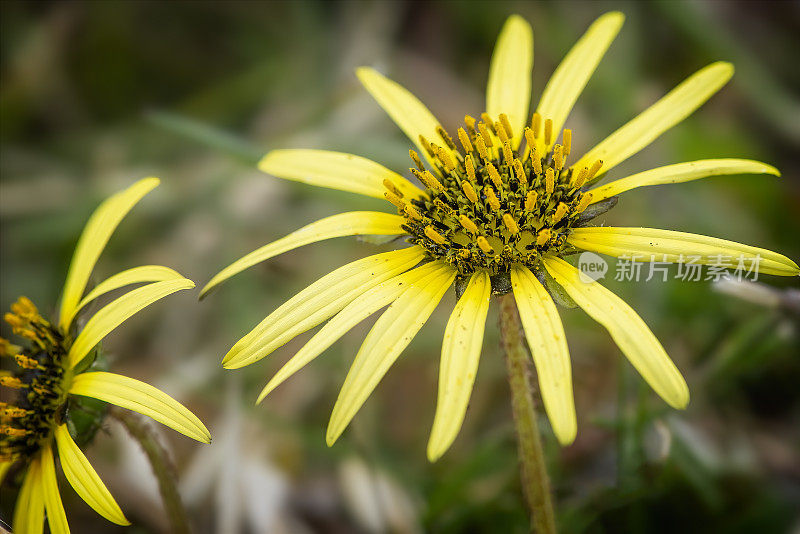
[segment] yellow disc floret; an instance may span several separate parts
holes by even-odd
[[[535,114],[522,136],[525,141],[519,149],[513,149],[514,132],[507,116],[501,113],[496,119],[483,112],[479,121],[466,115],[465,125],[457,130],[458,146],[441,126],[436,128],[439,139],[430,139],[420,136],[420,145],[434,165],[428,168],[415,151],[409,151],[414,166],[410,171],[427,189],[425,198],[406,198],[389,180],[385,184],[385,196],[407,220],[403,228],[410,234],[410,241],[424,247],[432,259],[443,259],[456,267],[463,276],[479,269],[486,269],[492,274],[507,273],[514,262],[532,266],[545,253],[559,253],[564,249],[567,234],[591,202],[591,195],[580,190],[602,167],[602,161],[597,161],[587,168],[573,170],[565,164],[572,147],[572,130],[563,130],[560,145],[551,119]]]

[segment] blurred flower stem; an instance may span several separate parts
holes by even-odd
[[[516,303],[511,292],[500,297],[500,308],[499,321],[501,336],[501,343],[505,356],[512,399],[512,407],[518,451],[523,492],[530,512],[532,531],[538,534],[556,534],[555,520],[549,481],[533,399],[529,368],[530,357],[523,343],[522,329]]]
[[[178,534],[189,534],[191,531],[187,514],[180,497],[176,484],[174,469],[170,462],[166,451],[159,442],[156,435],[152,431],[142,417],[135,413],[115,407],[110,409],[109,414],[122,424],[133,439],[137,441],[145,453],[158,482],[160,493],[170,525],[169,531]]]

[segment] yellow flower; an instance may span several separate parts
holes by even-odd
[[[614,11],[599,18],[569,52],[545,87],[536,112],[528,119],[533,55],[532,27],[519,16],[511,16],[502,29],[490,65],[485,112],[478,119],[468,116],[454,138],[446,132],[428,109],[404,88],[368,67],[356,70],[359,80],[416,146],[410,153],[413,174],[423,187],[372,161],[354,155],[316,150],[274,150],[261,159],[260,170],[278,177],[388,200],[397,208],[397,215],[378,212],[351,212],[324,218],[245,256],[217,274],[203,290],[203,294],[240,271],[293,248],[334,237],[369,234],[406,236],[410,247],[361,259],[333,271],[292,298],[236,343],[223,360],[225,368],[239,368],[258,361],[299,334],[330,319],[265,387],[259,401],[288,377],[315,358],[357,323],[389,304],[362,343],[337,399],[326,435],[332,445],[386,372],[419,330],[454,280],[460,297],[446,327],[442,349],[437,407],[427,455],[433,461],[444,453],[460,430],[471,391],[480,353],[490,294],[513,291],[536,367],[543,403],[559,442],[572,443],[577,432],[566,338],[551,292],[565,293],[607,329],[619,347],[654,390],[672,406],[683,409],[690,399],[685,381],[649,328],[629,306],[598,283],[581,281],[578,270],[561,258],[579,249],[617,256],[647,254],[676,263],[697,255],[699,263],[710,263],[720,255],[740,257],[751,262],[760,259],[760,272],[781,275],[798,275],[798,265],[780,254],[709,237],[645,228],[586,227],[589,221],[615,204],[615,195],[642,186],[687,181],[715,175],[750,173],[780,174],[773,167],[756,161],[732,159],[703,160],[661,167],[591,189],[600,176],[637,152],[694,111],[730,79],[734,67],[721,61],[702,69],[570,165],[573,131],[561,130],[577,98],[622,25],[624,16]]]
[[[13,521],[14,531],[21,534],[42,533],[45,513],[52,533],[70,532],[57,486],[54,455],[56,449],[66,478],[81,498],[98,513],[110,521],[122,525],[130,525],[119,507],[70,434],[71,420],[67,408],[71,396],[90,397],[144,414],[199,442],[210,443],[210,435],[203,423],[186,408],[166,394],[148,384],[121,375],[88,369],[87,357],[104,337],[130,317],[152,303],[177,291],[193,288],[194,283],[173,270],[163,266],[145,266],[129,269],[108,278],[84,295],[88,280],[98,258],[116,227],[132,207],[146,194],[160,183],[157,178],[146,178],[104,201],[90,218],[76,247],[65,283],[58,322],[52,323],[43,318],[29,298],[21,297],[5,316],[14,333],[26,339],[31,346],[24,348],[0,339],[0,352],[5,357],[13,357],[21,371],[0,375],[0,385],[18,390],[17,402],[0,405],[0,480],[14,462],[25,462],[24,480],[16,503]],[[95,313],[81,329],[76,326],[75,317],[85,305],[107,292],[137,283],[148,283],[117,298]]]

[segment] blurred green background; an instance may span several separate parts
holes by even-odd
[[[610,174],[619,177],[655,166],[701,158],[744,157],[775,164],[784,177],[736,176],[630,192],[601,220],[609,224],[661,227],[728,238],[800,257],[800,68],[800,3],[783,2],[4,2],[0,3],[1,73],[0,90],[0,227],[3,310],[22,293],[53,312],[74,245],[90,212],[104,197],[147,175],[161,176],[163,183],[125,219],[98,264],[96,279],[145,262],[171,266],[201,284],[232,260],[317,218],[350,209],[387,209],[381,202],[277,180],[257,172],[253,163],[270,148],[299,147],[347,150],[400,170],[407,168],[408,142],[358,84],[353,69],[372,64],[416,93],[452,132],[466,113],[480,114],[491,49],[506,15],[520,13],[534,25],[534,103],[559,60],[595,18],[608,10],[624,10],[627,21],[570,117],[576,153],[591,146],[697,69],[715,60],[730,60],[738,69],[732,82],[698,112]],[[239,371],[223,371],[218,363],[232,343],[291,295],[334,268],[374,251],[377,245],[342,238],[291,252],[242,273],[199,305],[196,292],[176,295],[148,309],[106,340],[114,370],[162,386],[208,422],[216,441],[206,448],[164,429],[197,532],[423,532],[466,533],[526,532],[508,395],[495,320],[490,317],[480,369],[464,428],[452,449],[433,466],[425,460],[425,445],[433,416],[441,335],[455,296],[450,294],[334,447],[326,448],[323,431],[346,370],[372,320],[365,322],[256,407],[253,402],[267,378],[309,338],[306,334],[258,364]],[[800,523],[800,351],[798,314],[782,306],[767,306],[714,290],[708,282],[626,283],[606,281],[646,319],[688,380],[693,399],[685,412],[672,411],[644,385],[602,328],[577,309],[563,311],[572,358],[580,433],[573,446],[559,449],[543,419],[562,532],[797,532]],[[109,421],[87,453],[134,525],[125,532],[163,532],[167,527],[149,469],[123,430]],[[92,512],[64,482],[62,492],[73,532],[122,532]],[[798,281],[766,278],[788,304]],[[7,486],[2,492],[2,519],[9,520],[15,491]]]

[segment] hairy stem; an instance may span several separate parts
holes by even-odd
[[[517,440],[523,491],[531,516],[531,530],[538,534],[556,534],[555,519],[549,482],[533,399],[529,367],[531,359],[524,344],[520,320],[513,294],[509,293],[500,297],[500,321],[501,343],[505,356],[512,399],[512,408]]]
[[[170,532],[178,534],[189,534],[191,531],[187,514],[177,489],[174,468],[168,458],[167,452],[162,446],[144,418],[138,414],[114,407],[110,411],[110,415],[120,422],[134,439],[139,443],[146,455],[156,477],[158,483],[161,496],[170,525]]]

